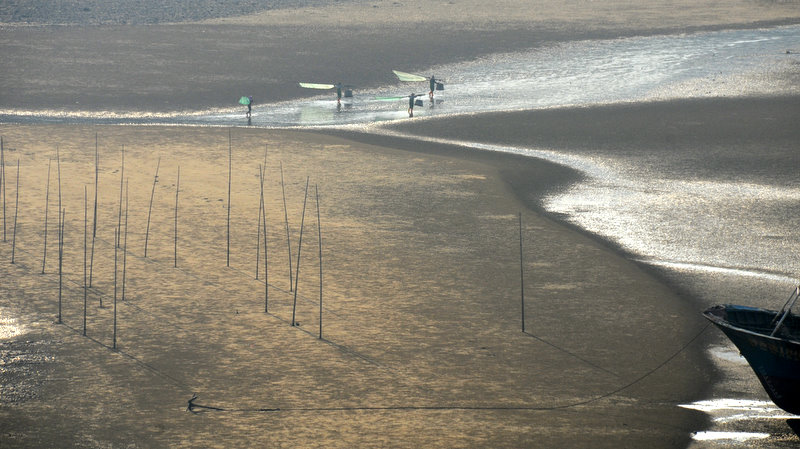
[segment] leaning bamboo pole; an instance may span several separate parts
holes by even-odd
[[[263,212],[261,216],[263,220],[263,227],[262,227],[264,234],[263,238],[264,254],[264,261],[265,301],[265,313],[268,313],[268,298],[269,285],[268,270],[268,253],[267,236],[266,209],[264,199],[264,187],[265,167],[260,170],[260,184],[261,190],[260,194],[261,200],[261,208]]]
[[[92,284],[94,255],[96,235],[97,225],[98,196],[99,178],[99,163],[98,140],[96,132],[95,145],[95,183],[94,198],[93,215],[92,236],[91,251],[89,269],[89,280],[88,285],[91,289]],[[102,298],[101,300],[101,308],[102,306]]]
[[[260,263],[261,243],[261,228],[263,212],[264,203],[263,198],[263,169],[261,165],[259,165],[259,177],[261,185],[261,190],[259,202],[259,207],[257,229],[256,259],[255,274],[255,279],[258,280],[259,278]]]
[[[259,168],[260,177],[261,181],[261,198],[259,206],[259,211],[257,231],[257,241],[256,248],[257,252],[256,257],[255,280],[259,280],[260,259],[260,240],[261,232],[262,212],[264,211],[263,190],[263,173],[266,169],[267,149],[265,145],[264,161],[263,168]]]
[[[281,182],[282,194],[284,210],[285,221],[285,225],[287,240],[288,255],[289,267],[289,291],[292,291],[293,287],[292,288],[293,283],[292,278],[293,271],[292,262],[292,253],[290,237],[290,232],[288,218],[288,213],[286,201],[284,178],[282,165],[282,161],[280,164]]]
[[[146,230],[145,238],[144,253],[144,258],[148,257],[147,256],[148,245],[150,224],[151,222],[151,215],[154,198],[155,189],[158,181],[158,174],[160,166],[160,156],[158,160],[151,192],[151,196],[148,210],[148,214]]]
[[[48,163],[48,168],[46,186],[45,214],[44,219],[43,242],[43,251],[42,274],[46,274],[45,273],[47,250],[48,223],[49,199],[50,175],[52,162],[51,158]]]
[[[14,264],[15,262],[15,257],[16,239],[18,224],[19,198],[20,172],[20,162],[18,158],[17,166],[16,189],[15,211],[14,220],[14,225],[12,241],[12,252],[11,263]]]
[[[300,262],[300,258],[304,225],[304,219],[306,207],[306,203],[308,190],[308,176],[305,190],[305,194],[301,219],[300,236],[299,235],[298,251],[296,267],[295,269],[294,294],[291,325],[294,326],[296,325],[296,319],[295,321],[296,312],[297,292],[298,288],[297,287],[299,275]]]
[[[122,246],[123,254],[122,283],[121,299],[125,302],[126,280],[126,273],[127,251],[128,220],[128,210],[129,206],[128,195],[128,180],[126,180],[125,187],[125,212],[124,227],[125,225],[123,248]]]

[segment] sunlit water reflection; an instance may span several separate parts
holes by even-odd
[[[800,26],[791,26],[762,30],[746,30],[563,43],[523,52],[497,54],[462,63],[430,67],[424,71],[423,76],[433,75],[446,81],[446,90],[436,93],[436,103],[424,97],[424,106],[415,108],[414,117],[593,104],[648,99],[747,93],[797,88],[777,85],[770,77],[751,76],[782,70],[797,60],[800,52]],[[356,90],[353,98],[347,98],[338,107],[332,91],[316,97],[255,106],[249,125],[262,127],[296,127],[356,125],[407,118],[407,98],[384,102],[381,98],[428,92],[427,83],[399,83],[390,72],[386,86],[367,90]],[[223,107],[205,111],[178,111],[171,113],[100,111],[44,111],[0,110],[0,122],[72,122],[188,124],[229,126],[249,124],[241,108]]]

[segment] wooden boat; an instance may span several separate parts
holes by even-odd
[[[800,316],[793,314],[790,310],[800,295],[800,287],[798,287],[780,311],[728,304],[714,306],[704,311],[703,315],[723,331],[739,350],[752,368],[771,399],[779,407],[792,414],[800,414]]]

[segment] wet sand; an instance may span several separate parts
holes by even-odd
[[[695,338],[704,328],[696,305],[608,247],[536,211],[535,198],[577,178],[573,172],[538,161],[378,137],[232,128],[233,169],[230,267],[226,266],[228,130],[217,128],[17,125],[1,124],[6,149],[7,239],[2,244],[0,270],[0,303],[26,329],[3,354],[36,353],[29,363],[6,362],[0,399],[1,446],[288,447],[681,447],[704,422],[704,414],[674,406],[700,397],[714,378]],[[396,24],[395,19],[426,14],[423,2],[376,3],[379,14],[361,15],[353,7],[304,9],[202,23],[147,26],[2,26],[0,37],[4,54],[16,63],[0,68],[0,109],[177,110],[218,107],[246,92],[271,101],[303,95],[295,81],[350,82],[365,86],[381,84],[394,67],[416,68],[562,40],[794,21],[785,3],[764,4],[754,8],[697,9],[648,4],[640,10],[620,1],[569,19],[579,6],[552,2],[540,8],[541,20],[527,20],[508,4],[490,14],[472,3],[443,18]],[[293,261],[296,267],[305,180],[319,188],[324,264],[324,339],[318,339],[319,258],[314,196],[310,197],[305,219],[295,327],[280,179],[284,170]],[[130,196],[126,296],[118,310],[118,350],[112,350],[114,229],[118,221],[121,150],[123,145]],[[63,325],[54,325],[58,298],[55,192],[50,190],[47,266],[42,276],[47,166],[58,146],[62,160],[63,206],[66,210]],[[94,282],[89,295],[88,336],[83,338],[83,186],[93,198],[95,133],[100,153],[100,200]],[[255,280],[259,171],[266,147],[270,312],[265,314],[263,273]],[[518,215],[523,219],[526,333],[521,332]],[[21,161],[20,203],[16,244],[11,235],[17,159]],[[161,157],[146,260],[143,251],[153,174]],[[174,268],[174,207],[178,165],[180,169],[178,268]],[[7,386],[29,378],[31,396],[8,394]],[[227,410],[185,409],[194,392],[198,403]],[[498,115],[486,122],[498,125],[515,116]]]
[[[324,135],[244,129],[232,129],[233,171],[231,266],[226,268],[228,130],[165,127],[17,126],[3,126],[7,162],[21,158],[21,191],[15,264],[3,264],[3,304],[31,329],[16,340],[46,342],[52,360],[30,374],[38,385],[34,399],[2,404],[3,439],[13,446],[116,444],[225,447],[254,445],[319,447],[513,447],[537,445],[611,447],[630,445],[682,446],[702,419],[701,413],[675,408],[674,403],[693,400],[705,387],[706,365],[694,350],[682,350],[702,329],[695,307],[615,252],[526,208],[512,191],[509,179],[530,179],[543,169],[539,162],[502,156],[456,157],[385,148]],[[318,339],[319,258],[314,195],[307,205],[296,314],[301,326],[291,327],[292,307],[280,180],[281,165],[284,171],[295,265],[306,175],[319,190],[324,262],[324,340]],[[63,325],[56,325],[58,286],[55,232],[50,229],[46,275],[41,274],[46,173],[57,143],[62,160],[63,206],[66,210]],[[83,337],[83,185],[92,187],[94,134],[99,134],[101,188],[93,286],[89,296],[88,337]],[[119,170],[123,143],[130,198],[126,294],[118,309],[118,351],[112,350],[114,230],[118,220]],[[264,283],[255,280],[258,169],[268,147],[266,192],[269,236],[269,314],[264,313]],[[518,214],[522,210],[525,271],[526,333],[521,332]],[[150,227],[148,258],[142,256],[152,178],[159,157],[161,165]],[[181,168],[177,270],[173,265],[174,198],[178,164]],[[197,403],[235,411],[184,410],[193,392],[201,396]],[[11,239],[2,245],[2,257],[10,261]],[[51,189],[50,212],[58,207]]]

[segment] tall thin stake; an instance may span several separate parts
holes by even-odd
[[[59,281],[58,304],[58,324],[62,324],[62,298],[63,276],[63,257],[64,235],[65,208],[59,215],[59,270]]]
[[[268,291],[269,287],[268,278],[268,251],[267,238],[266,209],[264,201],[264,179],[266,166],[261,171],[260,175],[261,179],[261,208],[263,212],[262,216],[263,220],[263,230],[264,234],[263,238],[264,252],[264,264],[265,270],[264,274],[265,286],[265,313],[268,313]]]
[[[48,165],[48,170],[46,186],[46,202],[45,206],[44,229],[43,259],[42,266],[42,274],[45,274],[47,247],[48,225],[49,198],[49,192],[50,176],[52,159],[50,159]]]
[[[113,278],[114,288],[114,303],[116,308],[116,304],[118,292],[118,252],[120,239],[121,229],[116,227],[115,232],[114,259],[114,274]]]
[[[315,191],[318,223],[317,224],[318,232],[319,254],[319,339],[323,339],[323,282],[322,259],[322,246],[321,227],[320,212],[319,197],[317,185],[315,185]]]
[[[15,260],[15,252],[17,229],[18,208],[19,204],[19,195],[20,173],[20,163],[18,158],[17,168],[16,191],[15,209],[14,222],[13,236],[12,241],[12,254],[11,263],[14,264]]]
[[[227,241],[226,262],[226,266],[230,268],[230,225],[231,203],[231,188],[232,166],[232,144],[231,131],[229,128],[229,161],[228,184],[228,190],[227,213]]]
[[[308,189],[308,176],[307,179],[303,207],[298,248],[297,262],[295,270],[294,293],[293,307],[292,316],[292,326],[296,326],[296,319],[295,321],[296,312],[297,292],[298,288],[297,287],[299,275],[300,261],[300,256],[302,244],[303,231],[304,225],[304,219]]]
[[[0,180],[2,191],[2,202],[3,238],[3,242],[6,242],[6,178],[5,173],[4,150],[3,140],[0,136]]]
[[[117,332],[117,253],[119,237],[119,227],[115,231],[115,245],[114,268],[114,291],[113,314],[113,340],[112,349],[116,350]]]
[[[258,280],[259,278],[260,263],[261,243],[260,239],[261,237],[261,228],[264,204],[263,193],[264,192],[263,185],[263,169],[261,165],[259,165],[260,189],[260,196],[258,217],[257,234],[257,243],[256,247],[257,249],[256,260],[255,279]]]
[[[83,323],[83,336],[87,336],[87,262],[87,258],[88,226],[88,194],[87,187],[85,184],[84,189],[84,247],[83,270],[84,286],[83,284],[84,298]]]
[[[123,251],[122,290],[121,299],[125,302],[126,274],[127,248],[128,221],[128,208],[129,204],[128,199],[128,182],[126,179],[125,188],[125,219],[124,223],[125,227],[124,236]]]
[[[521,296],[521,324],[522,332],[525,332],[525,310],[524,293],[524,289],[523,250],[522,227],[522,223],[521,210],[519,213],[519,233],[520,255],[520,274]]]
[[[151,214],[155,191],[156,185],[158,181],[158,174],[160,166],[160,156],[158,160],[151,192],[151,196],[149,205],[147,222],[145,239],[144,254],[144,258],[146,258],[147,254],[149,235],[149,231],[151,219]]]
[[[174,227],[174,267],[177,268],[177,258],[178,236],[178,203],[180,187],[180,166],[178,166],[177,175],[175,202]]]
[[[125,158],[124,143],[122,146],[121,174],[120,179],[119,201],[118,218],[118,224],[117,229],[121,230],[122,219],[123,195],[124,173],[124,162]],[[121,243],[117,240],[116,244],[118,245]]]
[[[96,132],[95,157],[95,178],[94,201],[93,215],[92,236],[91,253],[90,257],[89,278],[88,285],[90,289],[92,285],[93,267],[94,253],[96,236],[97,224],[98,197],[99,177],[99,163],[98,140],[97,134]],[[102,308],[102,298],[100,304]]]
[[[62,198],[61,179],[60,156],[60,152],[57,144],[57,162],[58,184],[58,210],[60,214],[63,210],[62,207]],[[63,225],[59,221],[59,226]]]
[[[289,265],[289,276],[290,284],[289,282],[290,291],[292,291],[292,284],[293,286],[292,277],[293,270],[292,265],[292,252],[290,238],[290,232],[288,220],[288,214],[284,184],[284,179],[282,165],[282,161],[280,165],[281,181],[282,193],[284,209],[285,221],[286,234],[287,238],[287,242]]]

